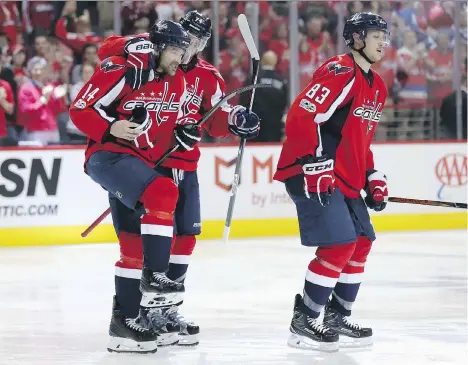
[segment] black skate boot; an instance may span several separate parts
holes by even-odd
[[[164,309],[158,308],[154,308],[150,309],[146,308],[140,308],[140,316],[143,320],[146,326],[153,329],[154,332],[158,333],[158,338],[157,342],[159,347],[164,347],[177,345],[179,341],[179,333],[181,329],[180,325],[171,321],[162,314]]]
[[[164,314],[167,319],[179,325],[180,326],[179,339],[178,346],[195,346],[199,344],[199,334],[200,330],[198,325],[191,321],[184,318],[178,311],[180,306],[173,306],[168,309],[164,310]]]
[[[154,272],[146,268],[144,268],[142,272],[142,277],[140,283],[140,290],[142,294],[141,306],[147,308],[161,308],[179,304],[183,301],[183,294],[185,291],[184,285],[171,280],[167,277],[165,273]]]
[[[108,346],[108,352],[131,353],[155,353],[157,350],[157,345],[158,335],[151,328],[147,327],[141,317],[138,317],[134,319],[126,317],[120,312],[118,304],[114,295],[111,323],[110,322],[109,331],[110,338]]]
[[[312,318],[301,312],[300,307],[302,306],[303,300],[300,294],[297,294],[295,298],[293,318],[291,322],[290,329],[291,335],[288,340],[288,345],[292,347],[310,350],[316,350],[326,352],[336,352],[339,348],[338,339],[339,341],[339,335],[325,325],[319,323],[318,319]]]
[[[368,347],[372,345],[372,328],[364,328],[350,321],[348,317],[340,313],[335,308],[330,307],[328,303],[325,308],[324,323],[335,331],[340,334],[340,346],[353,348],[364,347]]]

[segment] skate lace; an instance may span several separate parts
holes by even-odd
[[[343,319],[344,324],[348,327],[354,330],[361,330],[362,328],[361,326],[351,321],[350,321],[348,317],[344,316]]]
[[[135,319],[128,318],[126,319],[125,320],[125,324],[131,329],[138,332],[144,332],[148,330],[142,326],[135,321]]]
[[[167,277],[166,275],[159,273],[153,273],[153,278],[163,284],[165,284],[170,285],[175,283]]]
[[[192,322],[186,319],[183,315],[179,313],[177,309],[170,309],[166,314],[169,319],[174,322],[185,325],[188,324],[192,324]]]
[[[317,319],[308,317],[307,320],[308,324],[312,327],[313,330],[321,334],[324,334],[329,331],[329,328],[326,326],[318,322]]]
[[[148,318],[149,318],[153,326],[157,328],[161,328],[167,324],[168,320],[168,319],[161,314],[160,310],[156,310],[150,310],[148,314]]]

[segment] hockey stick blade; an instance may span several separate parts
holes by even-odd
[[[411,204],[431,206],[447,207],[451,208],[468,209],[467,203],[448,202],[442,201],[427,200],[423,200],[408,198],[394,197],[390,197],[386,200],[389,202],[398,203]]]
[[[254,90],[257,88],[263,88],[272,87],[272,84],[251,84],[235,90],[228,94],[216,103],[197,123],[198,126],[200,126],[214,114],[222,105],[235,96],[250,90]],[[85,237],[91,233],[110,213],[112,209],[109,208],[99,216],[86,230],[81,233],[81,237]],[[156,162],[155,167],[157,167],[170,155],[178,149],[178,144],[169,150]]]
[[[241,33],[243,37],[248,49],[251,56],[253,58],[257,60],[260,60],[259,52],[258,51],[254,41],[252,35],[248,22],[247,18],[244,14],[240,14],[238,17],[238,26]]]
[[[246,141],[245,137],[241,139],[236,160],[234,177],[231,190],[231,195],[229,201],[228,209],[225,222],[225,226],[223,234],[223,242],[227,243],[229,237],[235,202],[237,193],[237,189],[240,181],[241,168]],[[251,56],[252,62],[252,84],[256,85],[259,71],[259,61],[260,59],[258,51],[254,41],[252,35],[246,16],[243,14],[238,15],[238,25]],[[250,98],[250,102],[247,111],[252,110],[255,94],[255,89],[253,89]]]

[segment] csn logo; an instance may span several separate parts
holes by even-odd
[[[7,198],[14,198],[19,196],[26,190],[26,197],[32,197],[37,195],[39,185],[42,185],[47,196],[55,196],[57,192],[61,163],[61,158],[54,158],[51,164],[49,163],[45,164],[40,158],[33,158],[29,164],[22,160],[15,158],[0,161],[0,196]]]

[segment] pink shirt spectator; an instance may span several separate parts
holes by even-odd
[[[42,95],[41,89],[32,82],[27,82],[18,89],[18,119],[28,132],[55,131],[58,129],[54,114],[48,103]]]

